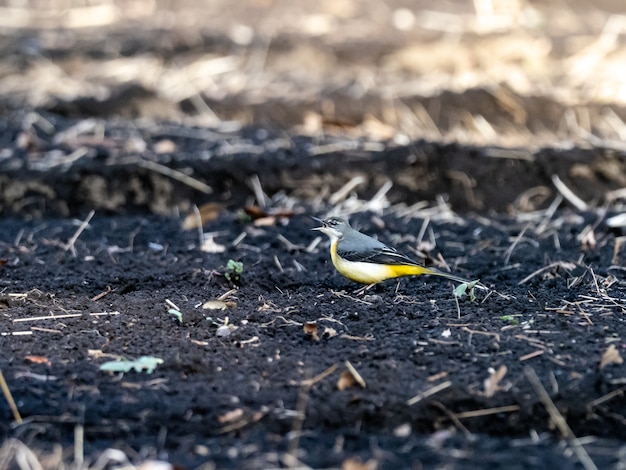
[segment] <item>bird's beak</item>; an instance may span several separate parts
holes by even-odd
[[[320,231],[327,227],[326,226],[325,222],[323,220],[316,217],[311,216],[311,218],[317,222],[318,222],[323,225],[322,226],[313,228],[310,230]]]

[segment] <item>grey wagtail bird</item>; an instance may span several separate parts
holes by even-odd
[[[331,240],[330,251],[332,262],[338,272],[350,280],[365,284],[373,285],[388,279],[406,276],[431,275],[443,277],[461,283],[467,283],[471,281],[438,270],[434,268],[427,268],[403,254],[381,242],[352,228],[346,220],[336,217],[332,217],[326,220],[314,218],[323,225],[312,230],[318,230],[327,235]]]

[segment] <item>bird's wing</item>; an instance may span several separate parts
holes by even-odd
[[[396,250],[387,246],[372,247],[367,249],[351,250],[342,249],[341,244],[337,248],[337,254],[342,258],[352,262],[365,262],[377,264],[402,265],[416,265],[420,266],[420,264],[404,255]]]

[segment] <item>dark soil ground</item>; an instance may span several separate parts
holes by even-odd
[[[610,2],[511,2],[511,8],[493,12],[476,2],[419,2],[359,0],[313,4],[305,1],[189,2],[77,2],[0,8],[0,369],[7,385],[0,398],[0,469],[150,469],[158,460],[181,469],[341,468],[345,469],[626,468],[626,253],[624,213],[626,108],[620,100],[623,28]],[[486,284],[475,299],[456,297],[450,281],[423,277],[386,282],[362,293],[332,268],[326,239],[310,228],[330,213],[349,216],[353,226],[428,264]],[[106,371],[101,365],[157,357],[153,370]]]
[[[601,226],[596,232],[599,248],[586,250],[575,237],[597,217],[560,213],[550,222],[551,234],[537,237],[528,229],[512,251],[512,239],[520,235],[521,226],[506,220],[489,223],[471,216],[455,223],[431,224],[438,248],[457,274],[480,279],[499,290],[486,298],[456,302],[449,282],[421,278],[388,283],[362,297],[353,293],[355,286],[336,275],[328,261],[325,241],[312,251],[285,248],[278,235],[303,248],[315,237],[310,219],[301,215],[268,227],[256,227],[226,213],[208,227],[228,249],[219,255],[200,252],[195,232],[182,232],[179,221],[160,217],[95,217],[75,244],[76,256],[62,246],[77,230],[71,220],[3,221],[2,256],[7,262],[2,269],[2,368],[26,423],[10,427],[10,408],[3,402],[3,433],[50,452],[57,441],[70,450],[76,427],[82,425],[86,455],[92,457],[108,447],[120,449],[131,459],[160,458],[188,467],[211,461],[218,467],[265,468],[279,464],[287,451],[314,468],[337,467],[348,458],[373,459],[382,468],[454,463],[465,468],[563,465],[574,468],[575,457],[564,451],[529,374],[536,373],[576,436],[592,436],[586,447],[599,468],[609,468],[624,460],[616,439],[625,433],[624,364],[600,366],[602,355],[611,344],[624,353],[624,288],[621,271],[611,269],[615,236]],[[423,221],[386,216],[381,230],[366,213],[353,219],[354,224],[389,241],[398,236],[407,252]],[[97,370],[104,361],[123,357],[133,359],[146,355],[164,359],[153,373],[112,374]],[[228,298],[235,303],[228,311],[203,310],[200,305],[229,291],[232,286],[221,276],[229,258],[244,262],[239,289]],[[348,360],[367,384],[338,391],[338,380]],[[493,396],[486,396],[485,379],[503,365],[508,369]],[[316,322],[320,338],[316,341],[302,331],[304,322]],[[445,388],[411,405],[406,402],[444,383]],[[182,323],[168,312],[168,298],[181,310]],[[233,331],[221,338],[216,329],[228,319]],[[536,270],[553,265],[522,285],[518,283]],[[241,233],[249,234],[237,249],[230,245]],[[317,376],[332,367],[337,368],[324,378]]]
[[[164,460],[189,469],[205,463],[218,468],[267,468],[293,465],[296,460],[314,468],[348,467],[358,459],[374,468],[427,467],[480,468],[579,467],[575,435],[599,468],[620,468],[625,458],[622,439],[626,432],[623,365],[625,290],[620,232],[605,225],[606,211],[579,213],[565,207],[512,216],[455,215],[444,205],[407,210],[404,204],[391,205],[383,217],[367,210],[351,217],[354,226],[444,269],[443,260],[456,274],[481,281],[494,290],[479,293],[477,301],[455,298],[450,282],[424,278],[389,281],[362,295],[354,292],[358,286],[337,275],[329,261],[327,240],[312,244],[318,234],[309,215],[325,216],[323,209],[277,193],[264,212],[282,211],[284,216],[253,219],[234,203],[203,227],[224,252],[202,251],[197,230],[183,230],[182,217],[96,214],[82,232],[79,219],[42,217],[28,221],[5,215],[0,235],[1,281],[1,367],[25,423],[13,425],[8,404],[0,400],[3,437],[18,439],[51,466],[75,459],[73,446],[79,435],[87,465],[97,459]],[[153,372],[110,373],[98,370],[105,361],[153,356],[163,360]],[[244,263],[240,281],[234,284],[225,278],[229,259]],[[254,200],[246,185],[231,185],[231,201]],[[550,402],[571,428],[563,435],[549,415]],[[361,375],[364,385],[340,382],[349,364]],[[224,310],[206,310],[202,305],[228,293]],[[75,166],[65,170],[55,187],[68,189]],[[26,451],[8,440],[2,457]],[[182,313],[182,322],[177,319],[168,300]],[[121,454],[102,454],[106,448],[120,449]],[[601,365],[613,350],[615,359]],[[315,324],[317,337],[308,330]]]

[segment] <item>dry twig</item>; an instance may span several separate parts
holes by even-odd
[[[423,400],[424,399],[436,394],[452,386],[452,381],[445,381],[440,384],[436,385],[425,391],[415,396],[407,401],[407,405],[411,406]]]
[[[549,415],[553,423],[559,430],[564,438],[567,439],[570,446],[585,469],[586,470],[597,470],[596,466],[585,449],[572,431],[567,422],[554,403],[551,399],[548,393],[542,384],[534,369],[530,367],[525,367],[524,373],[534,389]]]
[[[74,234],[67,243],[64,248],[64,252],[70,250],[73,256],[76,257],[76,251],[74,245],[80,235],[85,229],[94,215],[96,211],[92,210],[87,217],[81,224]]]
[[[18,424],[22,424],[22,419],[9,388],[4,378],[2,371],[0,369],[0,386],[12,412],[15,420]]]

